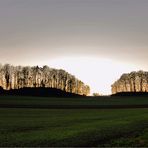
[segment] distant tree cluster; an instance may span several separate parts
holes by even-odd
[[[122,75],[112,86],[112,94],[114,94],[122,92],[148,92],[148,72],[140,71],[136,72],[133,72],[125,74]]]
[[[45,87],[61,89],[61,90],[72,93],[83,95],[87,95],[90,93],[90,89],[88,85],[86,85],[81,81],[76,78],[72,75],[65,71],[61,69],[57,69],[51,68],[47,66],[40,67],[36,66],[32,67],[28,66],[24,67],[20,66],[14,66],[7,64],[5,65],[0,65],[0,86],[4,89],[8,90],[13,89],[17,89],[27,87]]]
[[[98,93],[93,93],[93,96],[100,96],[100,94]]]

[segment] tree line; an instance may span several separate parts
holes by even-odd
[[[88,85],[85,85],[82,81],[78,80],[75,76],[70,74],[64,70],[51,68],[46,65],[42,67],[36,66],[31,67],[29,66],[21,67],[23,66],[14,66],[9,64],[5,64],[5,65],[0,64],[0,86],[4,89],[8,90],[13,89],[17,89],[27,87],[44,87],[55,88],[60,89],[64,91],[81,95],[87,95],[90,93],[90,89]]]
[[[148,92],[148,72],[142,71],[136,71],[138,72],[134,72],[123,74],[112,86],[112,94],[123,92]]]

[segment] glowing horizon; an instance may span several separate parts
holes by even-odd
[[[35,62],[33,62],[29,64],[23,64],[9,63],[7,64],[11,64],[15,66],[38,66],[42,67],[45,65],[49,66],[51,68],[62,69],[73,75],[77,78],[85,83],[85,84],[90,86],[91,93],[89,94],[91,95],[94,93],[98,93],[102,95],[107,95],[111,94],[111,86],[116,80],[120,78],[120,76],[124,73],[129,73],[132,71],[146,70],[143,66],[142,70],[141,67],[130,63],[124,62],[119,62],[119,61],[107,58],[100,58],[89,56],[66,56],[64,57],[59,57],[52,59],[48,60],[46,59],[41,61]],[[6,64],[8,63],[4,63],[2,64]]]
[[[74,75],[79,79],[83,81],[85,84],[89,85],[91,90],[91,94],[95,92],[105,95],[111,94],[111,85],[124,73],[130,72],[133,71],[137,71],[141,69],[137,68],[137,66],[131,65],[130,65],[112,60],[103,58],[82,57],[81,57],[67,57],[63,58],[59,58],[47,61],[43,61],[43,64],[39,65],[41,66],[45,65],[45,63],[50,67],[59,69],[63,69],[70,73]]]

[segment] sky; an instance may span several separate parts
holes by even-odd
[[[148,0],[0,0],[0,61],[2,64],[9,63],[15,65],[40,65],[38,66],[47,65],[57,68],[62,68],[73,74],[91,87],[91,92],[98,92],[104,94],[109,94],[111,89],[111,85],[115,80],[119,78],[122,73],[140,70],[148,70],[148,4]]]

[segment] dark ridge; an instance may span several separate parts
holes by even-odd
[[[0,108],[23,108],[38,109],[128,109],[143,108],[148,108],[148,105],[147,104],[143,105],[37,105],[33,104],[35,105],[31,105],[15,104],[16,105],[10,104],[0,104]]]
[[[40,87],[36,88],[30,88],[28,87],[17,89],[4,90],[1,86],[0,89],[0,95],[3,96],[3,95],[6,96],[4,95],[19,96],[31,96],[46,97],[80,97],[83,95],[77,95],[79,94],[70,93],[65,91],[59,90],[61,89],[51,88]]]
[[[148,96],[148,92],[118,92],[120,93],[113,94],[110,96]]]

